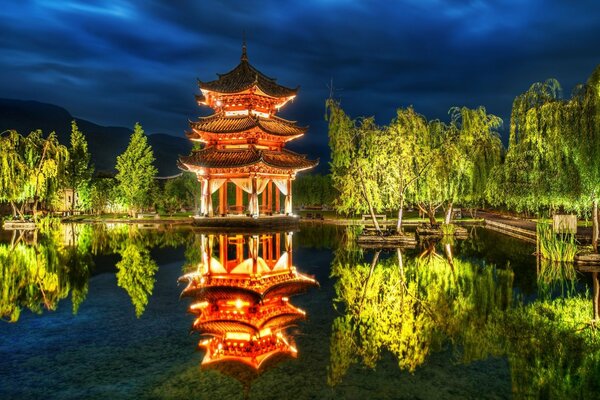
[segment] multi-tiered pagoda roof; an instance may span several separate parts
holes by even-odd
[[[229,182],[237,187],[235,210],[243,210],[247,215],[256,216],[260,214],[284,213],[288,215],[292,214],[291,183],[297,172],[313,168],[319,162],[284,148],[287,143],[304,135],[307,128],[275,115],[283,106],[296,97],[298,89],[280,85],[276,80],[265,75],[249,63],[245,44],[240,62],[235,68],[224,74],[218,74],[218,79],[208,82],[198,81],[200,95],[196,96],[198,104],[212,108],[215,114],[190,122],[190,131],[186,133],[189,140],[204,144],[203,148],[179,159],[179,169],[195,173],[203,186],[203,197],[200,215],[213,216],[212,201],[208,196],[215,190],[225,191]],[[229,215],[229,203],[225,193],[219,197],[219,215]],[[285,211],[278,206],[280,194],[286,196]],[[242,190],[250,194],[247,205],[242,205]],[[257,196],[262,194],[265,200],[261,208],[258,203]],[[275,200],[275,211],[272,202],[274,195]],[[277,186],[273,192],[272,183]],[[263,186],[257,179],[268,185]]]
[[[286,142],[302,136],[306,131],[308,127],[300,127],[296,125],[295,121],[290,121],[274,116],[266,118],[255,115],[227,116],[223,111],[210,116],[200,118],[198,121],[190,122],[191,132],[186,133],[190,140],[206,143],[217,143],[224,140],[240,140],[247,141],[250,132],[254,137],[275,142],[280,141]],[[239,133],[244,131],[244,135]]]
[[[233,94],[242,92],[253,89],[260,91],[262,95],[280,99],[293,98],[297,93],[299,88],[288,88],[277,83],[275,79],[267,76],[258,70],[249,63],[245,44],[244,44],[240,64],[230,71],[223,74],[217,74],[219,79],[207,82],[198,81],[199,88],[202,90],[203,95],[207,93],[226,93]],[[198,96],[197,98],[199,102],[203,102],[207,99],[203,96]]]
[[[193,164],[196,167],[208,169],[214,169],[216,173],[228,171],[228,169],[235,168],[241,170],[245,168],[259,169],[266,172],[270,169],[279,171],[298,171],[308,169],[314,166],[312,162],[297,154],[287,149],[272,150],[266,149],[259,149],[252,146],[245,148],[237,149],[233,148],[219,149],[215,147],[208,147],[198,151],[194,152],[189,156],[181,157],[181,162],[185,165]]]

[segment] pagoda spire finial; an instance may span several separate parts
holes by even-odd
[[[244,30],[243,34],[242,53],[241,57],[241,61],[248,61],[247,52],[246,39],[246,35]]]

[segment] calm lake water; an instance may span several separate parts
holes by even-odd
[[[327,399],[600,398],[600,334],[592,321],[595,274],[577,272],[572,265],[542,263],[534,257],[535,246],[480,227],[471,229],[467,240],[421,242],[414,248],[380,252],[357,248],[345,228],[322,225],[302,226],[299,232],[238,233],[203,233],[185,228],[90,225],[63,225],[32,234],[0,231],[0,379],[0,399],[184,399]]]

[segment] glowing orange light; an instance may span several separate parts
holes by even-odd
[[[243,307],[244,303],[243,301],[242,303],[242,300],[238,298],[235,303],[236,308],[241,309]]]

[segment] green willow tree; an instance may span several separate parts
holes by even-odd
[[[402,229],[403,212],[407,202],[414,202],[416,182],[431,165],[431,160],[424,157],[426,153],[424,149],[427,132],[427,121],[423,116],[415,112],[413,107],[398,109],[395,118],[383,132],[379,139],[378,147],[386,150],[380,151],[379,156],[385,158],[378,164],[382,166],[382,180],[381,191],[385,202],[390,208],[398,209],[397,216],[396,232],[401,233]]]
[[[428,215],[431,224],[435,224],[435,211],[442,206],[445,210],[444,224],[451,224],[453,207],[457,204],[467,205],[480,204],[483,200],[485,191],[492,169],[501,162],[502,146],[497,130],[503,122],[499,117],[487,113],[484,107],[474,109],[454,107],[449,110],[451,121],[448,125],[438,120],[429,121],[426,139],[421,150],[431,165],[425,172],[418,186],[417,198],[420,209]]]
[[[172,213],[186,208],[190,208],[197,210],[199,206],[201,193],[200,190],[200,186],[194,174],[185,172],[176,178],[167,180],[160,194],[159,206],[166,211]]]
[[[569,112],[571,132],[570,139],[570,146],[574,151],[574,160],[581,182],[581,199],[584,204],[591,204],[592,211],[593,231],[592,246],[597,251],[600,232],[599,224],[598,203],[600,199],[600,162],[596,161],[600,159],[600,66],[597,66],[586,83],[577,88],[570,102]]]
[[[71,126],[70,147],[68,148],[69,156],[65,172],[65,183],[68,188],[72,190],[71,204],[70,207],[71,212],[75,211],[76,205],[76,197],[78,198],[79,206],[87,210],[90,206],[91,179],[93,174],[94,168],[91,163],[91,156],[88,150],[88,144],[84,134],[79,130],[76,121],[72,120]]]
[[[547,211],[591,212],[593,225],[593,249],[597,249],[600,232],[599,224],[598,205],[600,198],[600,165],[595,161],[600,155],[600,67],[597,67],[585,84],[577,86],[571,98],[567,100],[561,99],[561,86],[555,79],[535,83],[524,93],[518,96],[513,103],[509,147],[503,165],[494,169],[486,195],[491,204],[516,210],[541,214]]]
[[[315,206],[332,205],[337,197],[332,185],[331,175],[309,174],[305,174],[297,177],[294,182],[293,189],[293,197],[296,204],[311,206]]]
[[[0,164],[1,168],[0,181],[0,201],[7,202],[11,205],[13,212],[13,218],[19,217],[24,220],[22,208],[18,206],[24,200],[23,195],[23,191],[27,178],[24,173],[25,167],[25,162],[23,158],[23,146],[24,138],[17,132],[12,130],[4,132],[0,135]]]
[[[329,124],[329,143],[332,155],[330,164],[333,186],[340,193],[334,205],[336,211],[343,213],[352,213],[369,212],[376,230],[381,232],[375,213],[383,208],[380,187],[382,170],[380,152],[385,150],[378,147],[378,139],[381,134],[381,130],[375,123],[374,118],[364,118],[357,121],[353,120],[347,115],[336,101],[329,99],[326,104],[327,110],[326,118]]]
[[[561,86],[556,80],[552,79],[543,82],[534,83],[529,89],[514,100],[512,109],[509,145],[504,164],[493,172],[493,177],[487,191],[489,201],[494,205],[502,205],[520,212],[525,211],[539,214],[545,210],[576,210],[581,190],[580,175],[576,167],[573,155],[572,122],[568,117],[568,102],[561,99]]]
[[[504,122],[500,118],[492,114],[488,114],[484,107],[479,107],[475,109],[470,109],[466,107],[453,107],[450,111],[452,122],[457,127],[462,155],[467,161],[465,173],[466,182],[462,187],[460,198],[461,203],[465,205],[481,205],[485,199],[485,190],[488,184],[492,170],[501,163],[503,148],[498,131]],[[450,222],[447,216],[446,223]]]
[[[116,165],[118,186],[123,198],[124,202],[128,209],[131,216],[135,216],[136,212],[147,206],[150,202],[150,196],[157,170],[154,165],[155,160],[151,146],[147,143],[147,138],[140,124],[136,122],[128,147],[124,153],[118,156]]]
[[[54,200],[68,159],[68,152],[65,146],[60,144],[54,131],[45,138],[41,130],[37,130],[24,137],[15,131],[4,132],[0,137],[0,200],[9,202],[13,210],[13,216],[24,220],[25,206],[30,205],[35,221],[38,216],[38,208],[41,202],[48,203]]]
[[[448,183],[443,179],[449,172],[445,164],[456,152],[450,152],[454,147],[450,147],[449,139],[455,138],[449,134],[449,126],[438,120],[428,121],[426,133],[422,137],[422,142],[420,148],[420,157],[414,161],[423,171],[421,177],[416,181],[415,190],[415,201],[417,206],[423,214],[427,216],[431,225],[436,225],[436,211],[443,206],[446,198],[446,193],[451,189],[444,186]],[[449,154],[445,154],[447,150]]]

